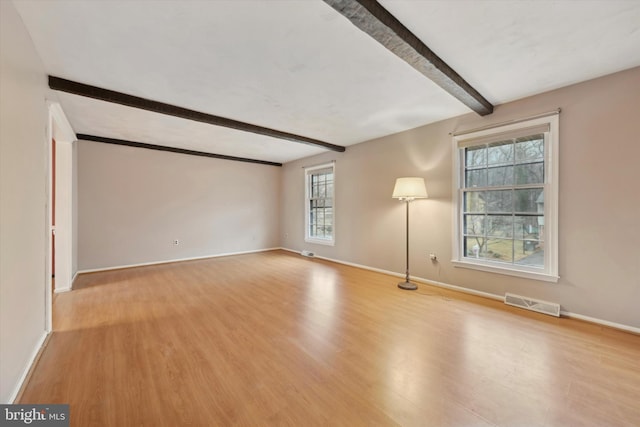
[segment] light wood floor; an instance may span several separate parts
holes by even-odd
[[[74,292],[57,295],[54,302],[55,329],[22,396],[22,403],[70,403],[72,426],[231,426],[250,425],[317,426],[640,426],[640,336],[567,319],[558,319],[509,307],[498,302],[421,285],[416,293],[396,289],[397,278],[278,251],[263,253],[82,275]]]

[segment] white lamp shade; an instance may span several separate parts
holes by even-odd
[[[424,179],[420,177],[403,177],[398,179],[397,177],[393,193],[392,198],[404,199],[428,198]]]

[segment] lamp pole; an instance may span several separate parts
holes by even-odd
[[[417,290],[417,285],[410,282],[409,275],[409,214],[409,205],[412,199],[408,197],[405,199],[406,207],[406,266],[405,281],[398,283],[398,287],[402,289],[409,290]]]
[[[426,198],[428,197],[423,177],[401,177],[401,178],[397,178],[392,195],[392,197],[406,203],[406,219],[405,223],[406,227],[406,262],[405,281],[397,284],[399,288],[407,290],[417,290],[417,285],[410,282],[409,263],[409,203],[417,198]]]

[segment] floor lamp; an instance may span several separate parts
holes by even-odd
[[[410,282],[409,275],[409,203],[415,199],[428,197],[424,179],[419,177],[403,177],[398,179],[397,177],[392,197],[398,199],[406,203],[406,272],[405,281],[397,284],[399,288],[407,290],[417,290],[417,285]]]

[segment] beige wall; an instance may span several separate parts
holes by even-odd
[[[279,246],[279,221],[281,168],[270,166],[245,163],[82,141],[78,141],[78,269],[83,270],[121,266],[264,249]],[[172,245],[175,238],[181,242],[178,246]]]
[[[400,273],[404,271],[404,205],[390,198],[396,176],[425,176],[430,198],[411,205],[411,273],[416,276],[497,295],[509,292],[559,302],[566,311],[628,326],[640,328],[640,192],[638,188],[640,179],[640,67],[624,72],[499,106],[492,115],[484,118],[471,114],[350,147],[343,153],[329,153],[286,164],[283,177],[282,240],[284,247],[296,250],[309,249],[322,256]],[[524,117],[553,110],[562,107],[560,119],[560,232],[559,255],[560,281],[555,284],[453,267],[450,261],[452,256],[452,153],[450,132]],[[304,243],[304,176],[302,166],[317,164],[336,158],[336,247]],[[428,252],[436,252],[440,261],[434,264],[428,259]]]
[[[29,36],[11,2],[0,1],[0,360],[0,402],[5,403],[12,399],[20,380],[45,334],[45,288],[47,178],[46,172],[47,146],[45,131],[49,119],[45,102],[46,84],[46,74]]]

